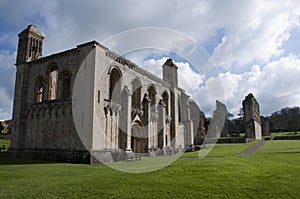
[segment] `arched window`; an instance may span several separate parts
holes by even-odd
[[[182,120],[181,115],[181,104],[179,100],[180,100],[180,98],[178,95],[178,122],[181,123],[181,118]]]
[[[71,94],[71,74],[69,73],[64,73],[62,76],[62,85],[61,94],[61,98],[69,98]]]
[[[121,80],[121,75],[119,71],[115,68],[111,70],[110,75],[110,79],[109,96],[110,100],[112,100],[118,102],[120,101],[121,87],[121,83],[120,78]]]
[[[162,96],[163,100],[164,103],[166,107],[165,106],[166,115],[170,114],[169,113],[169,96],[167,92],[165,91]]]
[[[57,88],[58,72],[58,68],[57,66],[53,66],[53,68],[52,66],[49,72],[49,100],[53,100],[57,99]]]
[[[41,77],[40,80],[39,78],[36,84],[36,96],[35,94],[36,98],[36,102],[42,102],[44,98],[44,81]]]
[[[140,82],[137,78],[135,78],[132,83],[132,107],[135,108],[140,108],[141,106],[141,88],[142,86]]]
[[[151,112],[155,112],[156,110],[156,106],[155,108],[156,102],[156,91],[154,86],[152,84],[148,89],[149,99],[150,97],[150,102]]]

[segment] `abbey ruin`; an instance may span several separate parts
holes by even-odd
[[[157,155],[182,151],[188,146],[194,144],[194,140],[200,119],[191,119],[190,107],[197,107],[198,117],[204,116],[195,102],[190,102],[190,98],[183,89],[178,87],[178,68],[170,58],[162,65],[163,79],[159,78],[126,59],[111,51],[95,41],[79,45],[75,48],[48,56],[42,57],[44,37],[35,25],[30,25],[19,34],[19,40],[16,67],[17,67],[13,116],[12,139],[10,152],[13,156],[18,157],[58,160],[66,160],[76,162],[104,162],[115,161],[113,154],[124,151],[132,151],[136,153]],[[85,79],[74,88],[79,71]],[[79,98],[84,100],[84,103],[79,103]],[[200,127],[200,131],[203,133],[204,127]]]
[[[14,157],[41,159],[87,163],[120,161],[124,152],[130,151],[145,156],[168,155],[183,151],[192,145],[201,145],[205,137],[223,137],[228,135],[228,124],[218,121],[212,121],[215,129],[213,134],[206,136],[208,127],[205,116],[195,101],[178,86],[178,68],[174,63],[172,59],[168,59],[162,66],[163,75],[162,79],[145,70],[123,57],[94,41],[79,45],[75,48],[44,57],[42,56],[44,36],[35,25],[30,25],[18,35],[19,39],[16,64],[16,75],[11,145],[8,153]],[[249,141],[256,139],[262,139],[261,120],[258,103],[250,93],[243,102],[246,137]],[[224,104],[217,102],[217,108],[213,116],[221,118],[227,110]],[[266,119],[262,118],[265,122],[263,126],[264,131],[268,132],[268,124]]]

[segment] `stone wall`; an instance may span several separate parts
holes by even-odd
[[[261,121],[262,125],[261,123],[262,129],[262,135],[265,136],[270,136],[270,130],[269,123],[269,119],[266,117],[261,116]]]
[[[118,150],[137,150],[144,153],[148,150],[165,150],[165,148],[173,148],[180,151],[192,143],[193,131],[189,101],[189,97],[182,89],[178,88],[177,67],[170,58],[162,67],[164,79],[159,78],[96,42],[92,41],[78,46],[72,49],[45,57],[38,57],[28,60],[19,60],[17,66],[16,82],[14,104],[12,145],[9,152],[14,156],[58,160],[85,162],[94,162],[98,158],[102,162],[109,162],[114,160]],[[142,149],[133,143],[141,143]],[[20,54],[19,59],[24,58]],[[23,40],[19,40],[22,45]]]
[[[262,139],[261,124],[260,112],[259,108],[259,104],[255,98],[254,97],[252,93],[248,94],[243,101],[243,107],[244,117],[245,129],[246,139],[250,140],[253,139],[261,140]]]
[[[193,101],[190,101],[191,118],[193,122],[194,141],[193,145],[201,145],[206,134],[205,125],[205,119],[206,121],[205,115],[200,109],[197,104]]]

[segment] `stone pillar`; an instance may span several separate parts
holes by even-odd
[[[127,145],[126,150],[131,150],[131,105],[132,101],[131,97],[132,93],[131,92],[125,84],[123,91],[122,92],[122,104],[123,116],[122,121],[120,121],[122,124],[122,129],[127,135]]]
[[[118,142],[119,126],[119,107],[117,105],[113,105],[113,123],[112,140],[113,143],[112,144],[114,149],[118,149]]]
[[[262,135],[265,136],[270,136],[269,120],[267,117],[265,117],[261,116],[261,121],[262,131]]]
[[[259,140],[263,139],[262,138],[261,125],[260,111],[259,108],[259,104],[255,98],[254,97],[252,93],[251,93],[246,96],[242,103],[243,107],[244,115],[244,119],[245,129],[246,139],[250,141],[254,139]]]
[[[193,127],[193,123],[190,116],[190,108],[189,104],[187,104],[186,107],[187,121],[185,123],[186,129],[185,127],[186,132],[184,133],[188,134],[186,136],[186,143],[188,146],[195,143],[193,143],[194,138]],[[188,100],[186,101],[188,102]]]
[[[114,118],[114,112],[111,108],[110,123],[111,121],[110,126],[110,135],[109,133],[110,137],[110,145],[109,149],[111,150],[113,147],[114,139],[113,141],[114,129],[114,123],[115,125]]]
[[[150,124],[151,115],[150,104],[150,100],[147,94],[145,94],[143,98],[142,105],[144,114],[143,112],[143,121],[145,134],[147,135],[148,141],[148,146],[149,148],[154,144],[151,141],[151,137],[152,137],[150,125],[151,123]]]
[[[178,89],[174,88],[173,87],[170,91],[170,112],[171,120],[170,127],[171,145],[174,149],[177,149],[178,147],[179,141],[178,143],[179,131],[179,113],[180,115],[179,106],[180,104],[178,100]]]
[[[158,106],[158,113],[159,117],[158,124],[158,142],[158,146],[161,147],[165,148],[166,146],[165,138],[166,132],[166,126],[165,128],[166,121],[165,110],[165,106],[164,102],[160,99]]]
[[[107,141],[108,137],[107,139],[108,127],[108,123],[109,111],[109,107],[107,106],[104,107],[105,119],[105,144],[104,149],[107,149],[107,145],[108,145]]]

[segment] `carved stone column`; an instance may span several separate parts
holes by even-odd
[[[126,85],[124,88],[122,92],[122,118],[120,121],[121,130],[125,132],[127,135],[127,145],[126,150],[131,150],[131,105],[132,101],[131,97],[132,93],[131,92]]]
[[[150,147],[154,144],[151,142],[151,138],[153,135],[151,133],[150,123],[151,115],[150,104],[150,100],[147,94],[145,94],[143,98],[142,105],[144,114],[143,115],[143,121],[145,134],[147,135],[148,143],[148,147]]]
[[[165,127],[166,122],[165,109],[165,105],[161,98],[158,104],[158,113],[159,117],[158,124],[158,146],[164,148],[166,147],[165,137],[166,133],[166,125]]]

